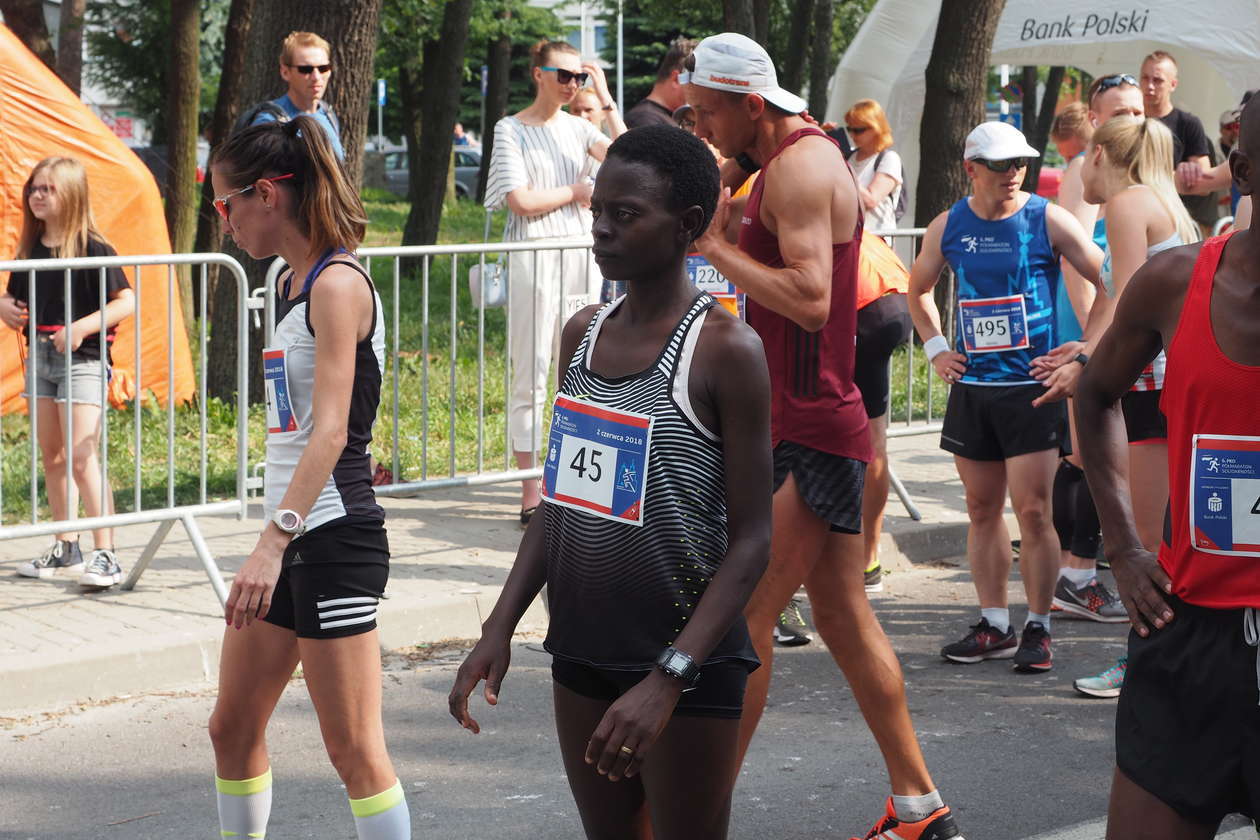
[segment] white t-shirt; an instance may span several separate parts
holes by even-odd
[[[505,117],[496,123],[484,205],[493,211],[505,205],[508,194],[521,187],[544,189],[568,186],[577,182],[587,165],[589,149],[608,140],[589,121],[561,112],[544,125],[527,125],[514,116]],[[576,203],[571,202],[552,211],[535,216],[523,217],[510,213],[505,238],[510,241],[544,238],[558,238],[587,235],[591,229],[591,213]]]
[[[889,175],[896,183],[894,189],[873,209],[866,212],[864,226],[866,230],[876,230],[895,229],[897,225],[894,209],[902,188],[902,164],[898,153],[891,149],[886,149],[880,159],[880,152],[863,159],[856,154],[848,159],[859,186],[869,188],[876,175],[881,173]],[[879,162],[878,172],[875,168],[877,158]]]

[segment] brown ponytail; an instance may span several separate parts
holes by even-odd
[[[315,253],[338,248],[354,252],[365,237],[367,218],[357,191],[350,184],[320,124],[310,116],[300,115],[286,123],[268,122],[249,127],[233,135],[211,155],[211,163],[229,185],[239,189],[264,178],[293,172],[292,178],[274,182],[278,188],[293,190],[298,199],[295,218],[301,230],[311,242]]]

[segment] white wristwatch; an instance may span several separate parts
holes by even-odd
[[[279,509],[272,515],[272,522],[282,531],[296,537],[302,535],[306,529],[304,518],[294,510],[288,509]]]

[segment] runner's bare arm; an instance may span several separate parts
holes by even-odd
[[[546,562],[544,538],[545,512],[541,507],[531,519],[518,549],[517,555],[499,598],[482,626],[482,636],[460,667],[448,698],[449,712],[461,726],[475,734],[480,732],[479,724],[468,712],[469,697],[481,681],[485,679],[484,697],[489,704],[497,705],[499,691],[511,659],[511,638],[522,617],[546,581]],[[593,304],[584,308],[568,320],[563,329],[557,379],[561,382],[586,327],[599,307]]]
[[[740,617],[769,560],[772,471],[770,443],[770,385],[763,346],[753,330],[724,311],[714,308],[706,318],[692,363],[692,375],[702,377],[702,398],[694,402],[702,418],[711,417],[722,439],[729,541],[726,556],[672,646],[702,663]],[[613,779],[620,745],[630,745],[635,753],[624,769],[626,778],[635,776],[655,741],[668,722],[685,685],[657,668],[609,707],[587,745],[586,760]]]
[[[943,231],[948,219],[948,213],[942,213],[931,222],[925,232],[920,252],[911,267],[907,302],[916,331],[924,344],[935,338],[943,338],[940,314],[933,292],[946,265],[946,260],[941,248]],[[966,356],[951,349],[940,352],[932,358],[932,364],[938,374],[945,382],[956,382],[966,371]]]
[[[832,206],[834,190],[846,181],[856,206],[855,186],[846,171],[843,178],[819,178],[819,157],[831,166],[831,149],[792,147],[773,162],[773,176],[767,183],[761,206],[763,215],[773,218],[784,268],[771,268],[743,252],[722,235],[731,213],[729,198],[720,200],[715,223],[696,244],[701,253],[724,275],[760,304],[789,319],[808,331],[818,331],[826,324],[830,311],[832,256]]]
[[[1058,204],[1073,214],[1091,239],[1101,207],[1084,201],[1083,185],[1080,173],[1083,166],[1084,157],[1077,157],[1069,163],[1064,173]],[[1068,260],[1060,259],[1065,287],[1077,318],[1082,326],[1086,323],[1089,311],[1094,302],[1096,291],[1072,266]],[[1088,293],[1082,296],[1081,291],[1089,289]]]
[[[1099,274],[1103,260],[1103,253],[1092,240],[1075,216],[1063,208],[1050,203],[1046,208],[1046,225],[1052,246],[1076,271],[1085,282],[1096,287],[1099,282]]]
[[[1173,616],[1160,592],[1169,592],[1169,580],[1153,555],[1145,550],[1137,532],[1128,483],[1128,446],[1120,399],[1163,346],[1164,336],[1180,309],[1197,248],[1180,248],[1155,256],[1133,275],[1129,292],[1119,301],[1112,325],[1102,337],[1076,388],[1075,411],[1078,429],[1089,430],[1079,436],[1082,461],[1103,528],[1104,538],[1122,599],[1137,633],[1147,635],[1151,626],[1160,628]]]

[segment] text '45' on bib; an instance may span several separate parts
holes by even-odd
[[[263,367],[265,388],[268,434],[298,431],[289,392],[285,352],[284,348],[264,348],[263,353]]]
[[[1026,348],[1030,347],[1024,296],[1020,294],[1004,297],[963,300],[959,302],[964,346],[968,353],[984,353]]]
[[[555,400],[543,476],[543,496],[551,503],[580,510],[613,521],[636,526],[643,526],[643,507],[653,420],[650,415],[615,410],[578,398],[560,395]]]
[[[1190,523],[1195,549],[1202,552],[1227,555],[1260,557],[1260,437],[1195,434],[1193,440],[1190,498]]]

